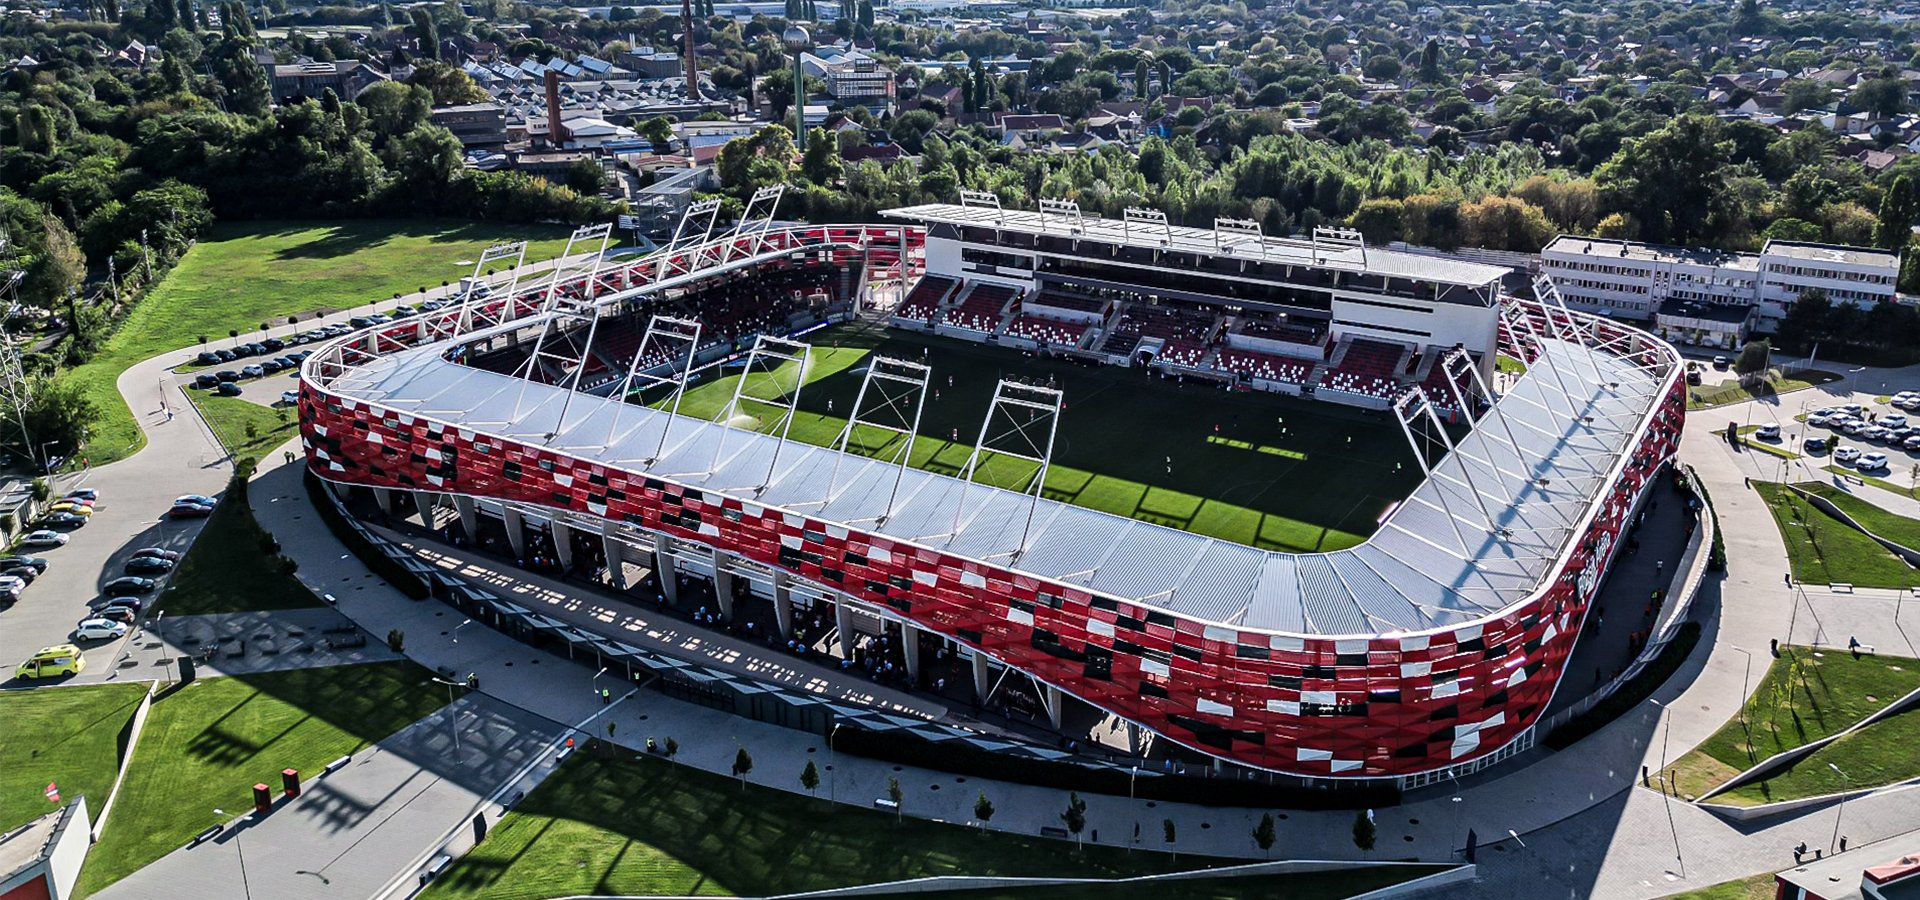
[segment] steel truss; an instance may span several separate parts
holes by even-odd
[[[518,317],[513,307],[518,298],[518,287],[528,242],[520,241],[495,245],[487,248],[475,263],[474,272],[451,315],[438,315],[429,321],[424,341],[429,343],[460,336],[481,328],[498,325]],[[508,278],[503,288],[496,289],[482,282],[492,264],[509,259]]]
[[[931,368],[923,364],[882,356],[870,356],[847,423],[829,447],[834,452],[834,463],[823,499],[793,505],[826,505],[837,499],[849,485],[841,482],[841,470],[850,453],[849,449],[856,429],[862,427],[879,430],[890,435],[887,443],[893,445],[890,452],[885,444],[870,458],[895,469],[886,506],[880,515],[870,518],[878,525],[885,525],[896,507],[900,486],[910,459],[913,440],[918,431],[931,379]],[[865,519],[854,519],[845,523],[852,525]]]
[[[678,411],[700,342],[703,326],[696,321],[657,314],[652,317],[621,379],[601,401],[596,411],[612,404],[616,410],[610,418],[604,446],[610,446],[624,439],[646,424],[646,418],[627,432],[616,435],[629,398],[662,386],[669,387],[667,418],[662,422],[659,439],[651,455],[640,460],[648,469],[665,454],[668,435],[678,417]],[[663,366],[667,367],[664,374],[657,372]]]
[[[781,455],[787,443],[790,428],[806,378],[811,349],[809,344],[760,333],[747,356],[745,367],[719,420],[726,428],[715,443],[714,453],[705,475],[718,471],[733,462],[752,442],[747,440],[730,455],[726,454],[727,438],[735,429],[731,423],[747,406],[774,414],[772,433],[777,436],[774,451],[758,484],[725,491],[750,490],[756,498],[770,485]],[[750,387],[756,372],[764,371],[763,385],[770,385],[772,397],[755,396]],[[779,375],[784,368],[793,372],[791,386],[784,386]]]
[[[972,450],[958,477],[963,482],[951,530],[945,537],[955,536],[990,504],[991,494],[978,505],[971,514],[966,514],[966,499],[982,462],[990,454],[1034,463],[1038,467],[1031,481],[1021,492],[1029,495],[1019,545],[1008,556],[1017,562],[1028,547],[1037,505],[1043,494],[1057,435],[1057,427],[1063,404],[1063,393],[1055,388],[1027,384],[1002,378],[998,383]]]

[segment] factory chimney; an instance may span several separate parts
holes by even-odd
[[[682,0],[684,43],[684,60],[688,99],[698,101],[702,97],[698,83],[698,71],[692,9],[692,0]]]
[[[556,149],[563,147],[568,138],[568,134],[562,122],[562,110],[559,87],[559,76],[557,71],[550,70],[545,73],[545,94],[549,125],[548,141]]]

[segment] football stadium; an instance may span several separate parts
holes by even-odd
[[[781,636],[823,637],[848,659],[871,637],[914,678],[930,659],[960,660],[979,698],[1022,682],[1055,728],[1077,711],[1124,723],[1137,744],[1161,739],[1230,764],[1312,780],[1388,779],[1407,787],[1476,769],[1530,747],[1624,530],[1676,448],[1685,406],[1679,358],[1666,343],[1621,323],[1569,311],[1544,281],[1525,299],[1503,289],[1504,267],[1368,247],[1356,232],[1319,228],[1306,238],[1268,238],[1256,223],[1220,219],[1211,230],[1175,226],[1150,209],[1099,219],[1062,200],[1008,210],[990,195],[887,211],[885,224],[795,225],[774,222],[779,190],[757,193],[736,226],[718,229],[716,200],[693,205],[669,246],[632,261],[607,256],[608,227],[582,229],[551,267],[521,267],[522,245],[490,248],[458,303],[341,337],[304,362],[298,408],[309,469],[335,486],[410,491],[423,509],[451,505],[467,535],[497,520],[518,553],[534,542],[567,560],[599,559],[616,590],[645,570],[669,603],[690,579],[709,585],[722,622],[750,603],[770,607]]]

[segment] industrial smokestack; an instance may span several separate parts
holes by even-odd
[[[562,121],[562,110],[559,87],[560,83],[558,72],[549,69],[545,75],[545,93],[549,124],[548,142],[556,148],[562,148],[569,137]]]
[[[684,51],[684,62],[688,98],[692,100],[701,100],[701,95],[698,83],[698,72],[691,0],[682,0],[683,13]]]

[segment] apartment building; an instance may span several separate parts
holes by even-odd
[[[1732,348],[1745,341],[1752,332],[1771,332],[1797,297],[1809,290],[1820,289],[1834,302],[1870,306],[1884,300],[1896,300],[1899,255],[1883,250],[1788,241],[1769,241],[1759,254],[1670,247],[1628,241],[1561,235],[1541,252],[1541,272],[1551,278],[1570,307],[1620,318],[1650,322],[1664,338],[1680,343]]]

